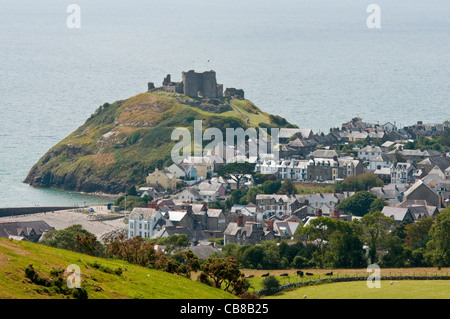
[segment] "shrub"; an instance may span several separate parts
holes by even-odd
[[[275,276],[271,275],[267,277],[262,281],[262,285],[265,290],[270,293],[276,292],[280,287],[280,283],[278,279]]]

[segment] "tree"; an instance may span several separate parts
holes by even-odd
[[[278,279],[275,276],[271,275],[267,277],[262,281],[263,290],[264,288],[267,292],[272,293],[276,292],[279,288],[280,287],[280,283]]]
[[[381,198],[377,198],[371,203],[369,211],[371,213],[377,211],[382,211],[385,206],[388,206],[388,203],[385,199]]]
[[[430,229],[429,233],[430,239],[426,246],[427,250],[427,254],[426,257],[430,264],[439,267],[446,267],[450,266],[450,205],[445,210],[441,212],[437,215],[433,224]]]
[[[135,186],[134,185],[132,186],[128,189],[126,193],[128,197],[129,196],[138,196],[138,194]]]
[[[377,197],[372,193],[368,191],[360,191],[349,197],[344,199],[337,207],[339,209],[350,213],[355,216],[363,216],[369,212],[371,205]]]
[[[280,194],[286,194],[291,195],[299,193],[294,183],[290,179],[286,179],[282,184],[278,192]]]
[[[336,191],[361,191],[368,190],[373,187],[380,187],[384,185],[383,181],[374,174],[375,173],[369,172],[371,173],[367,173],[356,175],[351,175],[346,177],[344,181],[337,184],[336,187]]]
[[[246,200],[249,204],[250,202],[256,204],[256,196],[259,194],[264,193],[257,187],[250,187],[247,192],[246,195]]]
[[[448,147],[450,147],[450,129],[446,129],[443,134],[440,136],[439,140],[442,145]]]
[[[406,236],[404,239],[404,246],[415,249],[422,247],[425,248],[427,243],[429,239],[429,232],[433,224],[434,218],[432,217],[420,219],[413,223],[410,223],[405,226],[405,230]]]
[[[386,239],[389,231],[391,227],[395,222],[393,219],[386,216],[377,210],[376,212],[366,214],[361,218],[361,222],[363,234],[365,241],[369,246],[369,257],[372,263],[377,262],[377,249],[378,249],[386,245]]]
[[[335,231],[329,236],[328,248],[325,254],[327,263],[333,268],[359,268],[367,266],[363,248],[363,242],[361,241],[360,230],[356,223],[350,223],[342,221],[338,221],[339,224]]]
[[[329,240],[330,235],[339,227],[336,220],[328,217],[317,217],[319,218],[312,219],[308,225],[301,227],[300,234],[306,239],[310,241],[315,241],[318,248],[316,258],[316,263],[317,261],[321,267],[322,265],[325,253],[325,247]]]
[[[82,225],[77,224],[61,230],[55,230],[45,233],[43,238],[39,243],[49,246],[64,249],[82,253],[97,256],[101,256],[104,252],[102,244],[98,241],[97,242],[96,236],[86,230],[81,226]]]
[[[214,287],[227,291],[236,295],[239,295],[247,291],[250,286],[244,275],[240,270],[240,266],[236,259],[229,257],[227,258],[208,258],[201,267],[201,272],[199,279],[201,282],[212,285]]]
[[[126,239],[124,235],[120,234],[116,239],[107,241],[108,246],[107,253],[119,258],[127,261],[131,263],[146,267],[153,268],[158,268],[154,266],[156,266],[158,257],[160,257],[161,252],[155,251],[153,243],[146,242],[142,237],[138,236],[128,239]]]
[[[280,180],[267,180],[262,184],[261,189],[264,193],[265,194],[276,194],[280,189],[282,185]]]
[[[247,175],[253,175],[255,168],[256,163],[251,163],[245,162],[241,163],[237,162],[233,162],[221,167],[217,170],[217,174],[222,177],[228,179],[233,179],[236,183],[236,188],[239,189],[240,183],[243,178]]]

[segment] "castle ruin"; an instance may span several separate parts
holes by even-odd
[[[223,98],[223,84],[217,84],[216,76],[216,72],[212,70],[199,73],[192,70],[186,72],[182,72],[182,82],[175,82],[171,81],[171,75],[169,74],[163,79],[162,87],[156,89],[153,82],[148,82],[148,91],[158,89],[170,92],[184,94],[190,97],[215,98]]]

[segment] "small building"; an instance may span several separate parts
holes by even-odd
[[[6,238],[19,239],[28,241],[33,242],[37,242],[41,239],[44,234],[50,231],[55,230],[55,228],[49,225],[44,221],[21,221],[17,222],[0,222],[0,238]]]
[[[237,216],[237,222],[230,222],[224,232],[224,244],[235,243],[241,245],[255,245],[264,240],[273,240],[274,238],[273,232],[266,226],[261,222],[243,222],[243,216]]]
[[[164,190],[172,192],[176,189],[176,182],[177,178],[175,174],[165,169],[159,171],[157,167],[154,172],[149,174],[146,179],[146,183],[150,186],[162,187]]]
[[[128,218],[128,238],[132,238],[136,236],[139,236],[143,238],[150,238],[158,231],[162,228],[165,224],[160,211],[153,208],[133,208]]]
[[[441,198],[438,193],[434,191],[427,185],[421,180],[417,180],[408,190],[405,191],[404,196],[404,200],[425,200],[428,205],[435,206],[439,208],[443,207],[441,202]]]

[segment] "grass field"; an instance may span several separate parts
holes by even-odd
[[[281,292],[275,295],[263,297],[269,299],[304,299],[305,295],[307,299],[450,299],[450,281],[446,280],[400,280],[391,283],[390,281],[381,281],[380,288],[368,288],[365,281],[347,282],[325,284],[313,286],[309,286]]]
[[[249,290],[254,291],[263,289],[262,282],[265,279],[260,275],[267,273],[276,277],[279,281],[280,285],[284,285],[297,282],[315,280],[328,278],[347,277],[367,277],[371,274],[365,269],[303,269],[304,272],[314,273],[312,276],[305,276],[301,279],[296,273],[297,269],[291,269],[287,270],[242,270],[246,276],[254,276],[248,279],[251,285]],[[380,269],[381,276],[450,276],[450,268],[443,268],[439,270],[436,268],[430,267],[428,268],[390,268]],[[324,275],[329,272],[333,272],[333,276]],[[287,272],[288,276],[281,276],[279,275]],[[361,283],[366,287],[365,281]],[[325,285],[318,285],[319,288]],[[306,289],[304,287],[297,289]],[[438,282],[434,280],[431,282]]]

